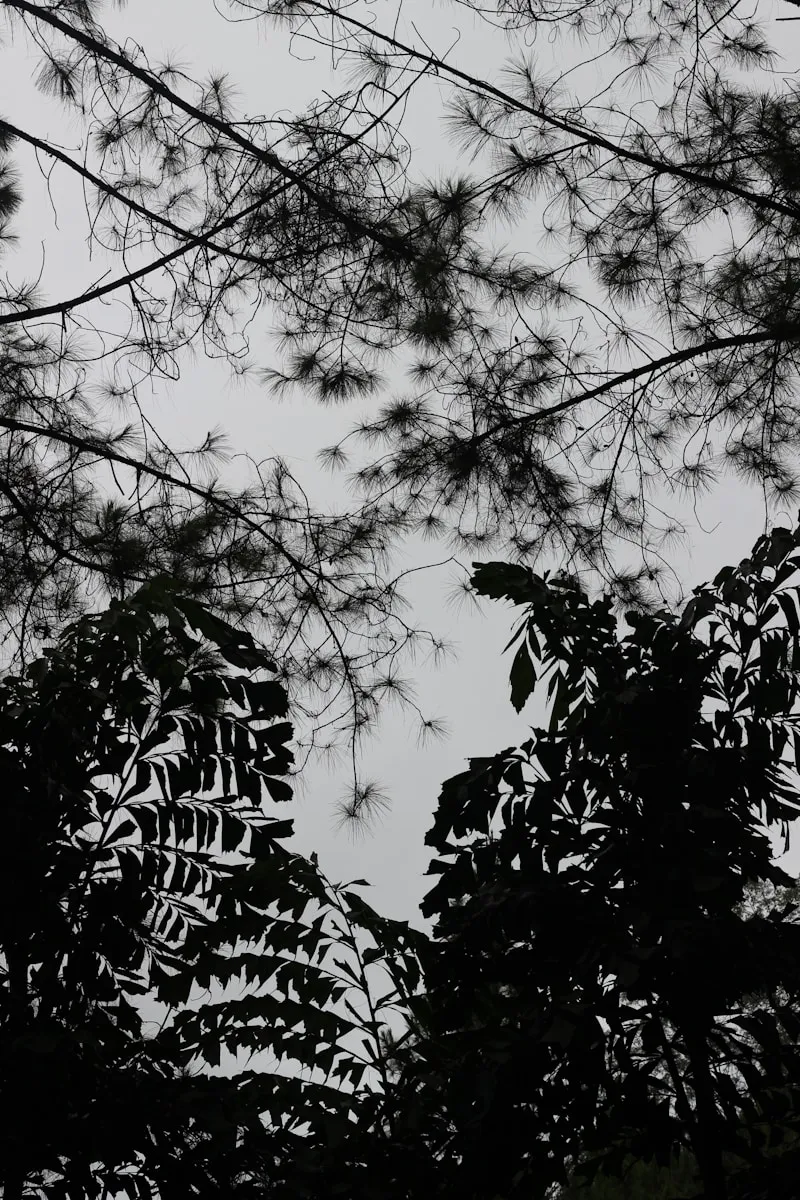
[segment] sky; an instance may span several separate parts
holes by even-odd
[[[417,907],[427,887],[423,876],[429,856],[423,844],[442,781],[463,769],[468,757],[488,754],[519,742],[538,715],[535,701],[518,717],[508,700],[508,657],[502,654],[515,617],[511,608],[492,604],[480,612],[454,608],[448,599],[453,583],[452,567],[435,567],[414,577],[407,590],[418,622],[456,643],[457,654],[438,669],[420,667],[413,675],[418,701],[427,713],[444,716],[451,732],[445,741],[419,747],[414,725],[397,710],[387,710],[379,735],[365,749],[366,774],[381,780],[393,802],[371,831],[357,839],[337,829],[335,807],[345,781],[336,772],[318,764],[304,771],[294,806],[297,849],[318,852],[323,866],[332,879],[367,878],[373,885],[369,901],[385,914],[418,922]],[[296,112],[332,82],[329,59],[321,49],[296,41],[290,56],[284,37],[268,29],[224,23],[207,0],[138,0],[115,12],[109,7],[109,29],[122,41],[126,36],[146,46],[153,60],[171,50],[189,73],[227,70],[240,93],[242,110],[263,113]],[[325,409],[299,395],[279,402],[255,381],[233,382],[223,365],[196,358],[176,384],[154,383],[147,410],[168,443],[187,446],[203,439],[206,430],[222,424],[233,450],[244,446],[256,459],[280,452],[303,483],[322,499],[337,486],[319,471],[316,452],[337,439],[357,418],[360,407]],[[51,200],[27,161],[22,167],[27,193],[19,245],[4,265],[8,271],[19,262],[38,266],[43,242],[47,255],[44,283],[51,298],[78,292],[101,274],[105,266],[87,261],[80,194],[61,174]],[[687,592],[729,562],[743,558],[765,525],[759,493],[725,482],[704,502],[686,546],[675,550],[672,560]],[[505,40],[459,8],[426,0],[405,0],[401,17],[407,28],[415,26],[439,52],[452,44],[451,59],[464,69],[485,72],[508,56]],[[41,137],[53,136],[75,147],[77,132],[64,127],[63,113],[31,91],[34,62],[21,43],[6,42],[0,49],[0,113],[13,121],[21,119]],[[421,164],[434,172],[455,159],[431,117],[436,84],[413,100],[403,129]],[[269,314],[261,314],[254,339],[261,362],[277,362]],[[779,26],[787,59],[796,61],[800,38],[792,25]],[[543,40],[534,51],[545,66],[562,64],[561,53]],[[447,549],[429,544],[420,551],[431,564],[449,556]],[[419,545],[400,553],[398,568],[419,563]],[[800,867],[800,852],[789,853],[788,869]]]

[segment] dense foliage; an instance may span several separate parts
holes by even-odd
[[[800,759],[800,532],[777,529],[676,613],[665,609],[669,539],[684,532],[685,511],[726,469],[758,486],[766,507],[797,495],[800,177],[795,62],[782,74],[765,0],[753,16],[725,0],[454,0],[447,10],[481,31],[478,73],[431,17],[378,0],[227,0],[204,15],[278,38],[291,67],[323,48],[332,71],[304,112],[263,114],[267,101],[128,36],[134,9],[93,0],[0,0],[3,65],[15,79],[35,61],[37,95],[0,119],[0,608],[6,632],[0,695],[0,1102],[2,1200],[191,1195],[467,1200],[689,1189],[715,1200],[784,1187],[797,1156],[800,932],[770,838],[796,818]],[[515,707],[541,696],[548,720],[525,744],[479,760],[444,786],[430,838],[439,880],[425,903],[432,939],[376,915],[354,884],[338,886],[285,845],[290,700],[301,753],[347,741],[352,783],[344,814],[359,820],[381,796],[359,773],[358,742],[389,698],[417,707],[402,675],[403,655],[443,645],[405,620],[391,553],[407,538],[412,572],[422,537],[472,552],[496,545],[513,561],[479,564],[465,590],[524,606],[510,677]],[[161,436],[148,390],[175,384],[198,349],[254,388],[368,405],[326,449],[309,421],[304,452],[351,474],[354,496],[342,509],[317,504],[280,455],[261,460],[257,438],[232,457],[215,429],[187,451]],[[53,204],[54,226],[87,233],[83,276],[67,282],[40,252],[36,200]],[[413,119],[421,111],[449,131],[435,179],[419,168]],[[277,325],[281,350],[265,357],[261,335]],[[514,57],[504,75],[490,61],[495,45]]]
[[[317,865],[286,849],[290,725],[285,692],[255,641],[161,579],[68,628],[43,657],[0,683],[0,747],[4,782],[0,1016],[3,1200],[34,1194],[70,1200],[107,1195],[239,1195],[461,1200],[561,1194],[605,1200],[642,1193],[749,1199],[789,1185],[800,1131],[798,937],[794,881],[777,866],[768,831],[787,828],[797,811],[800,528],[763,537],[749,558],[697,591],[681,614],[632,615],[621,629],[609,598],[592,601],[571,581],[496,562],[475,569],[476,589],[526,607],[513,641],[512,699],[521,708],[544,683],[549,721],[525,745],[479,761],[444,786],[431,836],[438,880],[424,908],[437,919],[432,940],[373,912],[355,885],[333,886]]]
[[[358,1109],[358,1139],[375,1148],[369,1166],[392,1157],[383,1028],[419,985],[415,937],[408,927],[377,917],[353,886],[332,886],[316,866],[283,847],[292,825],[281,813],[291,793],[284,777],[291,761],[286,696],[267,657],[245,636],[160,580],[72,627],[24,674],[0,682],[0,753],[3,819],[0,921],[0,1180],[5,1200],[34,1193],[71,1200],[104,1195],[225,1195],[257,1189],[264,1195],[302,1194],[325,1169],[333,1148],[351,1187],[358,1183],[361,1159],[343,1154]]]
[[[682,613],[630,614],[620,630],[609,599],[590,600],[571,580],[536,576],[526,568],[495,563],[476,567],[476,590],[526,607],[513,642],[512,698],[519,709],[539,685],[546,685],[548,722],[523,745],[479,760],[444,785],[429,841],[439,855],[431,870],[440,877],[423,908],[436,919],[437,949],[428,978],[431,1033],[416,1050],[427,1071],[435,1070],[458,1128],[453,1150],[462,1170],[460,1196],[537,1195],[572,1172],[618,1174],[632,1162],[653,1160],[665,1168],[683,1151],[692,1152],[707,1198],[724,1198],[729,1163],[747,1164],[800,1131],[798,972],[800,932],[789,899],[754,907],[747,898],[794,882],[775,863],[770,831],[787,832],[798,811],[797,771],[800,760],[800,600],[800,531],[777,529],[760,540],[749,558],[697,590]]]

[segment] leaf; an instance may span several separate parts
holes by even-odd
[[[138,824],[130,818],[126,818],[117,825],[108,841],[108,844],[114,844],[136,834],[139,830]]]
[[[513,661],[510,673],[511,695],[511,702],[516,711],[520,712],[534,690],[536,682],[536,674],[526,640],[519,647]]]
[[[274,665],[263,652],[257,649],[251,635],[222,620],[198,602],[185,597],[176,597],[175,604],[185,615],[191,626],[219,648],[222,654],[232,665],[246,669],[263,668],[274,670]]]
[[[543,602],[547,596],[547,587],[529,568],[518,565],[498,562],[473,563],[472,587],[478,594],[494,599],[506,599],[515,604]]]
[[[285,688],[279,682],[272,680],[262,681],[244,680],[245,693],[253,715],[261,718],[268,717],[281,717],[286,715],[288,711],[288,698]]]
[[[286,803],[292,800],[293,796],[293,791],[291,786],[283,780],[277,779],[271,776],[264,777],[264,783],[272,799],[279,803]]]

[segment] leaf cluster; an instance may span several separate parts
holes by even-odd
[[[422,1040],[419,1060],[438,1073],[455,1126],[453,1151],[463,1170],[461,1195],[527,1195],[567,1181],[572,1172],[616,1176],[638,1161],[667,1168],[686,1152],[697,1166],[706,1196],[724,1197],[726,1171],[752,1162],[798,1133],[798,927],[779,889],[794,883],[775,863],[770,835],[796,818],[800,753],[798,693],[800,529],[777,529],[761,539],[747,559],[698,589],[681,613],[631,614],[621,629],[609,599],[592,600],[572,581],[538,576],[525,567],[482,563],[473,576],[475,591],[523,606],[510,682],[517,708],[541,687],[548,718],[523,745],[477,760],[444,785],[428,842],[438,854],[430,870],[438,878],[422,909],[437,922],[428,980],[432,1035]],[[744,901],[761,892],[774,899],[760,906]]]
[[[292,762],[286,693],[255,641],[160,579],[72,626],[23,674],[0,681],[0,758],[4,783],[0,886],[0,1084],[4,1114],[0,1151],[4,1196],[98,1197],[110,1193],[146,1198],[176,1190],[207,1195],[282,1194],[316,1187],[327,1170],[357,1183],[393,1159],[384,1037],[419,985],[418,934],[375,914],[354,885],[332,886],[316,865],[286,848],[293,824],[281,814],[292,793],[286,779]]]

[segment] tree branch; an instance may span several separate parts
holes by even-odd
[[[471,439],[473,445],[482,443],[498,434],[537,422],[600,396],[618,387],[648,374],[683,363],[714,351],[791,339],[772,331],[763,331],[756,334],[733,335],[726,338],[715,338],[701,344],[675,351],[619,374],[593,388],[548,407],[543,408],[487,430]],[[794,340],[800,340],[800,329],[798,329]]]
[[[436,70],[467,84],[470,88],[495,98],[504,105],[529,114],[585,144],[605,150],[617,158],[646,166],[657,174],[669,174],[703,187],[725,192],[759,208],[770,210],[795,220],[800,219],[800,206],[786,204],[769,196],[752,192],[732,182],[705,174],[688,165],[659,159],[616,143],[603,135],[555,116],[543,109],[527,104],[488,82],[450,65],[443,60],[416,50],[392,36],[381,32],[338,9],[334,10],[320,0],[303,0],[308,6],[361,30],[369,36],[418,61],[424,62]],[[787,0],[799,6],[800,0]],[[17,4],[19,0],[5,0]]]
[[[24,311],[0,314],[0,325],[17,324],[48,316],[61,315],[133,283],[197,248],[204,247],[219,255],[264,266],[264,259],[212,243],[212,238],[237,224],[249,215],[286,192],[294,184],[290,180],[274,188],[245,208],[222,220],[207,231],[194,234],[162,216],[151,211],[51,145],[5,120],[0,119],[1,128],[65,165],[106,194],[118,200],[149,221],[155,221],[175,236],[186,241],[184,245],[158,258],[141,268],[65,301]],[[347,137],[329,154],[300,174],[305,177],[319,170],[360,140],[372,129],[385,119],[406,94],[408,89],[392,99],[392,103],[363,130]]]
[[[296,170],[285,163],[273,152],[261,147],[245,136],[232,124],[205,112],[180,96],[149,71],[137,65],[128,56],[62,20],[53,12],[42,8],[26,0],[1,0],[6,7],[25,13],[38,21],[50,26],[97,57],[113,64],[142,83],[153,92],[203,125],[211,128],[261,161],[297,188],[320,209],[341,223],[353,233],[379,244],[387,251],[404,259],[413,257],[404,239],[387,235],[375,227],[346,212],[316,191],[307,182],[303,172]]]

